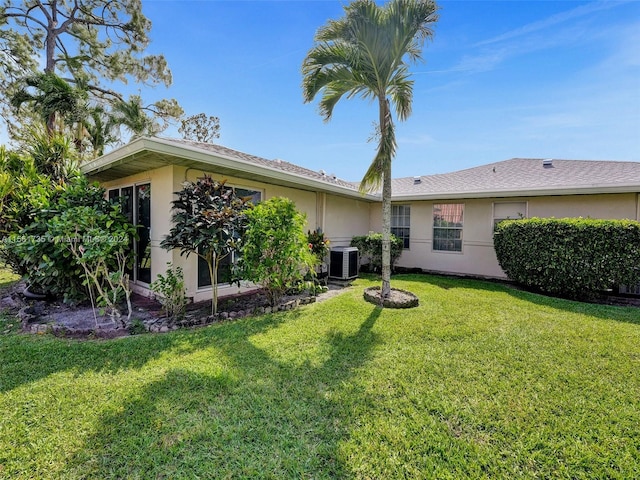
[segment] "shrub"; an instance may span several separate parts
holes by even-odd
[[[221,261],[238,250],[242,242],[246,221],[245,212],[253,206],[247,198],[239,197],[233,188],[225,186],[225,181],[219,182],[206,175],[194,182],[185,182],[181,191],[175,193],[178,198],[173,203],[173,211],[172,220],[174,224],[166,238],[161,242],[161,246],[168,250],[178,248],[181,255],[195,254],[207,262],[212,284],[212,315],[217,313],[218,299],[218,270]]]
[[[379,273],[382,269],[382,234],[370,232],[367,236],[353,236],[351,243],[351,247],[357,247],[361,256],[365,256],[369,258],[370,271]],[[401,255],[403,248],[402,240],[391,233],[390,239],[391,251],[391,268],[393,269],[395,263]]]
[[[184,316],[187,300],[185,293],[185,287],[182,267],[173,267],[169,262],[166,275],[158,274],[156,279],[150,286],[152,291],[157,294],[156,297],[162,306],[166,316],[173,321],[181,318]]]
[[[122,300],[126,301],[128,315],[127,320],[131,319],[132,309],[128,270],[131,266],[132,258],[130,243],[136,234],[135,227],[128,223],[127,219],[121,212],[120,205],[107,203],[90,206],[83,205],[70,207],[51,219],[49,226],[53,241],[49,242],[63,258],[67,258],[67,264],[79,266],[82,270],[83,285],[91,292],[95,289],[97,305],[103,307],[112,318],[121,322],[122,326],[126,326],[121,314],[119,305]],[[56,268],[60,268],[60,264],[52,264],[53,274]]]
[[[12,239],[18,236],[21,230],[32,223],[36,214],[43,209],[49,208],[51,198],[61,187],[52,183],[46,176],[37,172],[32,157],[22,156],[14,152],[10,152],[0,145],[0,260],[10,267],[16,274],[23,275],[30,270],[21,265],[21,257],[17,254]]]
[[[29,283],[50,293],[63,296],[66,302],[86,299],[86,290],[83,277],[84,270],[81,264],[73,260],[73,254],[69,248],[68,242],[58,241],[64,237],[90,237],[88,228],[100,227],[100,232],[94,232],[93,236],[104,235],[118,236],[121,232],[115,228],[127,222],[126,218],[120,214],[119,207],[112,207],[104,197],[104,189],[96,184],[91,184],[85,177],[77,177],[59,185],[45,195],[37,188],[32,192],[28,200],[30,204],[30,222],[17,233],[13,233],[5,241],[17,259],[18,267]],[[115,266],[107,259],[110,268]],[[109,220],[110,224],[103,223]]]
[[[319,263],[323,262],[325,258],[329,252],[329,247],[330,243],[329,239],[326,239],[323,232],[319,229],[312,232],[308,230],[307,237],[307,242],[312,254],[316,256]]]
[[[249,221],[238,267],[240,275],[244,279],[258,283],[264,288],[270,304],[275,306],[282,295],[304,277],[318,260],[311,252],[303,229],[306,222],[305,216],[296,210],[295,204],[290,199],[275,197],[259,204],[247,214]]]
[[[640,222],[621,220],[563,219],[546,219],[534,218],[522,220],[505,220],[497,226],[494,236],[494,246],[499,263],[509,278],[523,285],[553,294],[572,297],[586,296],[619,284],[640,284]]]

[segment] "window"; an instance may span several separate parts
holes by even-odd
[[[493,204],[493,223],[494,229],[501,221],[509,219],[518,219],[527,217],[527,202],[501,202]]]
[[[398,237],[403,243],[403,248],[408,249],[410,245],[410,205],[392,205],[391,210],[391,233]]]
[[[231,266],[237,259],[237,254],[234,252],[221,260],[219,265],[217,274],[218,284],[226,284],[231,282]],[[205,260],[198,256],[198,288],[210,287],[212,284],[207,264]],[[237,187],[233,187],[238,197],[250,197],[250,201],[255,205],[261,201],[262,193],[261,191]]]
[[[437,251],[458,252],[462,252],[462,240],[463,220],[464,204],[433,204],[433,250]]]

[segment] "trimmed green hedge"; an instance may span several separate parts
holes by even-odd
[[[617,285],[635,285],[640,283],[640,222],[625,220],[598,220],[578,218],[552,219],[531,218],[522,220],[505,220],[498,225],[494,234],[494,245],[499,263],[509,278],[523,285],[549,293],[572,297],[586,296]]]

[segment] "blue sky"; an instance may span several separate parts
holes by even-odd
[[[424,62],[411,67],[415,79],[412,117],[397,125],[398,153],[393,165],[393,177],[447,172],[515,157],[622,160],[640,160],[640,2],[516,1],[442,1],[433,41],[425,43]],[[143,10],[153,24],[149,52],[165,54],[173,73],[174,83],[169,89],[144,87],[139,90],[147,101],[165,97],[176,97],[189,115],[202,112],[220,117],[222,145],[267,158],[280,158],[315,170],[322,169],[348,180],[359,180],[374,156],[375,144],[369,141],[377,115],[377,106],[361,99],[341,100],[330,123],[324,123],[315,104],[302,103],[300,64],[312,44],[315,31],[329,19],[342,16],[344,1],[213,1],[143,0]],[[176,127],[165,132],[166,136],[178,136]]]

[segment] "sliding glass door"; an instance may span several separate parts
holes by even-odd
[[[138,239],[130,242],[130,248],[134,257],[134,268],[127,271],[131,279],[136,282],[151,283],[151,251],[150,238],[151,216],[151,188],[150,183],[136,185],[112,189],[108,190],[108,197],[111,202],[120,201],[123,214],[127,217],[128,221],[137,227],[138,235]]]

